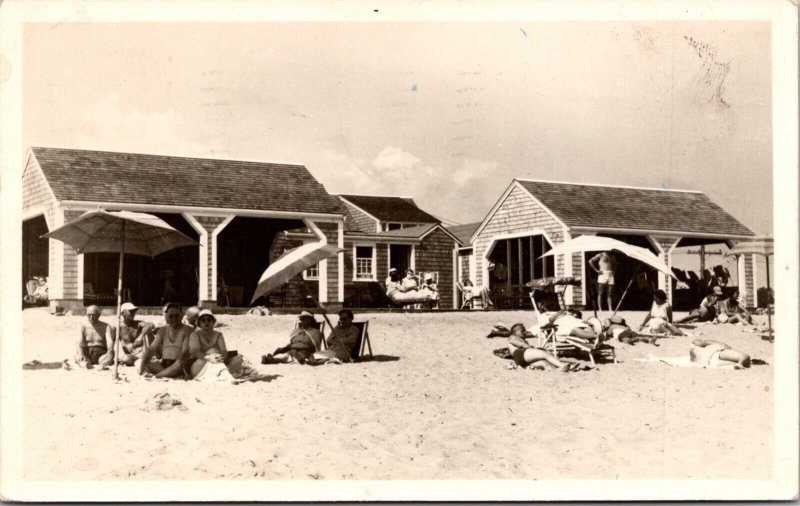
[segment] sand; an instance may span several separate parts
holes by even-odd
[[[773,401],[772,344],[731,324],[697,326],[703,338],[719,339],[768,363],[742,371],[681,368],[633,360],[650,354],[673,356],[687,354],[690,338],[663,339],[660,347],[615,343],[620,363],[600,365],[596,370],[569,374],[507,369],[509,362],[491,354],[506,340],[484,338],[493,323],[532,322],[532,312],[474,311],[457,313],[356,315],[356,320],[370,319],[370,336],[377,360],[336,366],[256,365],[268,380],[237,385],[209,385],[185,381],[145,381],[124,368],[127,381],[113,382],[109,371],[24,370],[24,478],[29,479],[420,479],[547,479],[570,478],[617,479],[684,479],[688,478],[767,479],[771,476]],[[24,361],[56,362],[71,356],[81,316],[49,316],[42,308],[24,311]],[[228,345],[256,364],[262,354],[284,344],[295,319],[290,316],[219,316]],[[622,313],[630,321],[641,322],[643,313]]]

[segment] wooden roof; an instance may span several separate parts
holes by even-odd
[[[412,198],[404,197],[361,195],[339,195],[344,199],[381,221],[388,222],[407,222],[430,223],[439,223],[439,220],[419,208]]]
[[[253,210],[324,214],[342,214],[341,203],[329,194],[304,166],[300,165],[182,157],[127,153],[39,147],[31,147],[33,154],[58,200],[130,204]]]
[[[740,236],[753,236],[753,232],[701,192],[681,190],[670,190],[551,182],[516,179],[518,183],[569,227],[618,229]]]

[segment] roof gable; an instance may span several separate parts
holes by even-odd
[[[126,153],[37,147],[31,147],[32,151],[49,184],[58,200],[150,205],[167,205],[183,207],[207,207],[225,209],[241,209],[304,213],[341,214],[342,210],[338,201],[329,194],[304,166],[244,161],[194,158]]]
[[[701,192],[563,183],[517,179],[518,183],[569,227],[608,228],[637,230],[743,236],[755,235],[750,230]]]
[[[441,221],[422,210],[417,206],[413,199],[405,197],[361,195],[340,195],[340,197],[346,200],[379,220],[387,222],[407,222],[430,223],[438,223]]]
[[[470,244],[471,237],[477,229],[481,224],[481,222],[472,223],[447,227],[446,229],[457,238],[461,245],[465,246]]]

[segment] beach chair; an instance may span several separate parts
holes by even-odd
[[[462,303],[460,307],[461,310],[466,309],[474,309],[474,302],[476,299],[480,299],[480,294],[472,292],[470,289],[469,293],[461,282],[457,282],[456,285],[458,290],[461,295],[462,299]]]
[[[353,322],[352,324],[358,328],[359,332],[356,343],[351,353],[351,358],[353,362],[358,362],[364,354],[365,346],[368,351],[370,358],[372,358],[373,354],[368,332],[368,327],[369,321],[365,321],[363,322]]]
[[[571,336],[564,337],[565,343],[569,343],[576,347],[579,353],[586,353],[593,365],[596,365],[595,359],[596,357],[616,363],[615,348],[607,343],[604,343],[598,347],[595,347],[592,343],[587,340]]]

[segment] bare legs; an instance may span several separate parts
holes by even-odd
[[[565,372],[569,369],[569,363],[560,362],[553,354],[537,348],[526,348],[523,357],[527,365],[537,364],[539,362],[544,362],[560,371]]]

